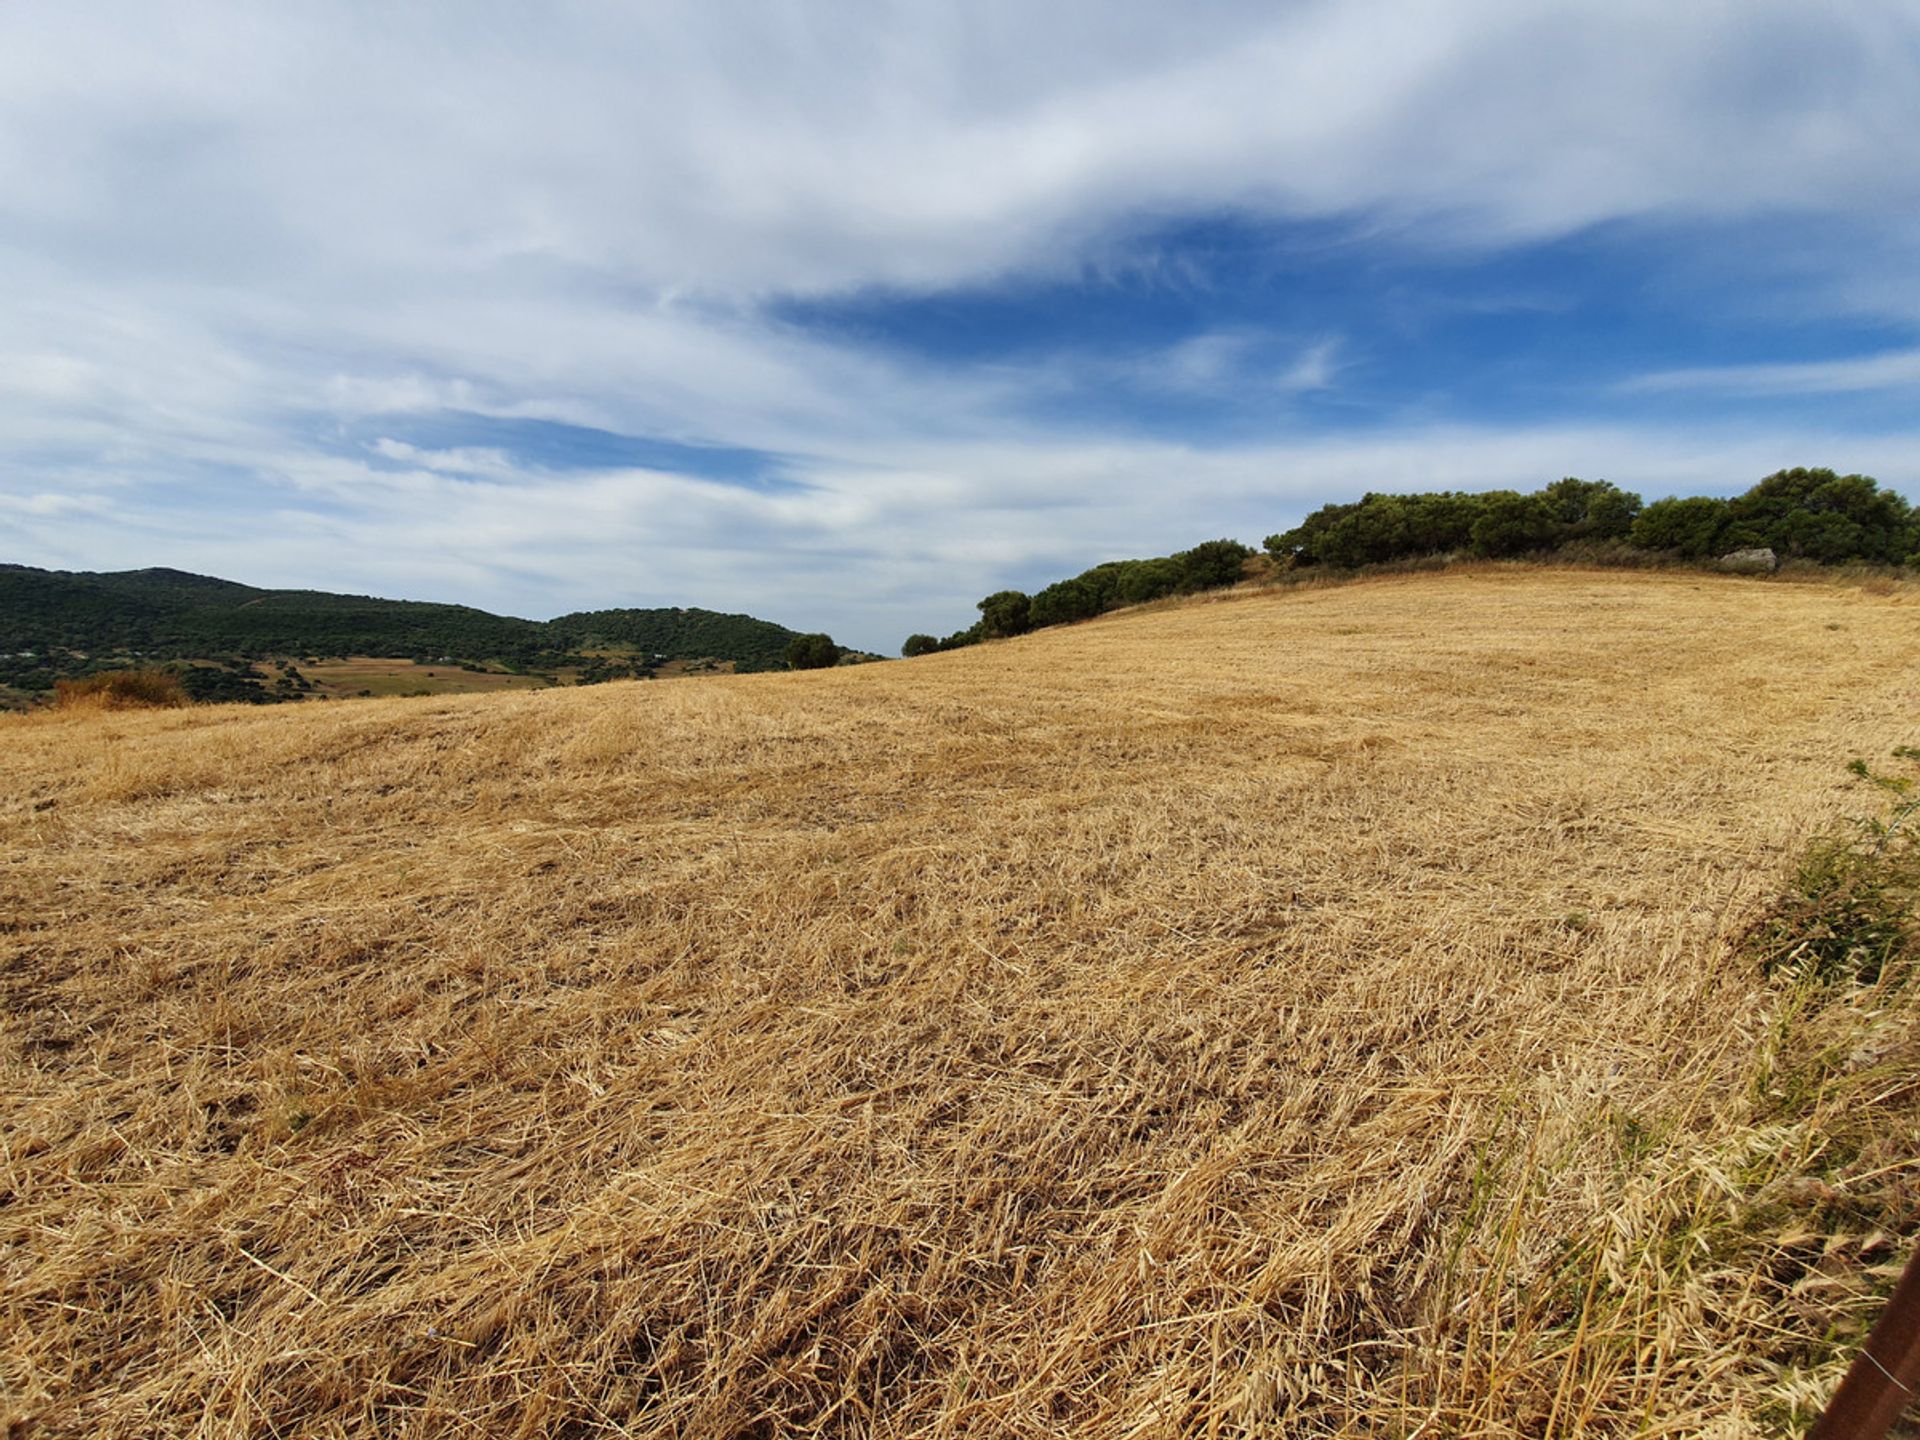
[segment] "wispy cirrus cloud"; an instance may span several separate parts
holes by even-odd
[[[1756,396],[1809,395],[1891,391],[1920,393],[1920,347],[1832,360],[1761,364],[1739,364],[1669,370],[1631,378],[1620,385],[1627,392],[1693,392]]]

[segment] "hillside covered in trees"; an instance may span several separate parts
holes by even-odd
[[[1853,561],[1882,564],[1914,563],[1920,556],[1920,519],[1905,499],[1862,474],[1839,475],[1829,469],[1793,468],[1770,475],[1740,496],[1669,498],[1643,504],[1640,496],[1605,482],[1565,478],[1531,494],[1512,491],[1369,494],[1356,502],[1323,506],[1295,527],[1266,539],[1267,552],[1285,565],[1351,568],[1452,552],[1495,558],[1547,553],[1577,545],[1653,552],[1681,559],[1704,559],[1747,548],[1771,548],[1778,557],[1826,564]]]
[[[618,609],[573,613],[545,622],[502,616],[470,607],[298,590],[269,590],[165,568],[103,573],[52,571],[0,564],[0,683],[45,690],[58,677],[103,656],[134,655],[149,659],[322,655],[465,660],[534,669],[579,662],[582,653],[618,648],[665,660],[722,659],[741,671],[779,669],[795,631],[754,617],[695,609]]]
[[[1870,477],[1811,467],[1777,471],[1740,496],[1667,498],[1650,502],[1609,482],[1567,477],[1530,494],[1511,490],[1367,494],[1357,501],[1327,504],[1263,543],[1266,553],[1281,571],[1317,568],[1348,570],[1432,557],[1525,558],[1567,553],[1595,561],[1704,560],[1747,549],[1771,549],[1779,561],[1920,565],[1920,511]],[[1016,635],[1168,596],[1219,588],[1242,579],[1254,550],[1224,538],[1157,559],[1109,561],[1032,594],[1006,589],[978,601],[979,621],[942,639],[921,633],[908,637],[902,653],[911,657]]]

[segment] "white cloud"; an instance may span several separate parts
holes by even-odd
[[[1775,396],[1920,390],[1920,348],[1816,362],[1732,365],[1668,370],[1634,378],[1619,388],[1631,392],[1702,392],[1747,396]]]
[[[47,492],[13,495],[0,492],[0,510],[9,510],[25,516],[48,517],[80,515],[105,515],[111,511],[110,502],[104,497],[96,495],[76,495]]]
[[[380,437],[371,446],[373,452],[387,459],[441,474],[511,479],[521,470],[503,450],[491,447],[458,447],[447,449],[427,449],[388,437]]]
[[[1920,19],[1908,6],[1811,10],[1780,0],[1677,8],[1650,0],[1538,7],[1509,0],[1322,0],[1283,7],[1213,4],[1176,14],[1146,3],[781,6],[409,7],[405,15],[321,6],[15,2],[0,23],[0,176],[16,223],[122,263],[228,282],[389,278],[383,299],[400,299],[421,270],[447,288],[568,265],[642,284],[738,296],[884,282],[938,287],[1038,265],[1079,265],[1089,238],[1138,214],[1246,205],[1299,216],[1385,208],[1410,216],[1446,216],[1459,235],[1549,235],[1600,219],[1673,210],[1713,214],[1912,201],[1920,176],[1894,163],[1920,131],[1920,88],[1911,85]]]
[[[1340,342],[1330,339],[1311,344],[1278,378],[1277,386],[1284,391],[1301,392],[1324,390],[1331,387],[1342,366],[1340,358]]]

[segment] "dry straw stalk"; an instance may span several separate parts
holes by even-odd
[[[963,1436],[1760,1434],[1804,1422],[1835,1379],[1914,1209],[1913,1008],[1885,985],[1807,1019],[1736,944],[1811,836],[1857,804],[1842,766],[1915,738],[1920,616],[1913,592],[1572,572],[1484,571],[1163,607],[947,656],[843,671],[434,700],[11,718],[0,733],[0,1418],[23,1433],[114,1436]],[[1775,1083],[1811,1046],[1851,1056],[1791,1104]]]

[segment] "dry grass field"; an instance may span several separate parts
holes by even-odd
[[[1920,590],[1492,569],[1171,605],[924,660],[827,672],[316,706],[0,719],[0,1432],[69,1436],[1063,1436],[1776,1434],[1807,1421],[1916,1228],[1920,1011],[1893,980],[1824,997],[1763,974],[1742,942],[1814,835],[1876,804],[1844,764],[1915,740],[1920,711]]]

